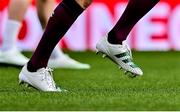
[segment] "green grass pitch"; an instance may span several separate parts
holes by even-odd
[[[74,52],[68,52],[70,56],[82,62],[88,63],[93,67],[89,70],[78,70],[58,69],[54,70],[54,76],[57,83],[59,85],[63,88],[69,91],[65,93],[46,93],[40,92],[32,88],[27,88],[18,85],[18,75],[20,71],[20,68],[0,66],[0,110],[110,110],[154,110],[180,110],[180,52],[134,52],[133,55],[135,62],[143,68],[144,76],[133,79],[127,77],[123,73],[117,66],[108,59],[102,59],[100,55],[96,55],[92,52],[84,52],[80,53]],[[27,55],[32,55],[28,53]]]

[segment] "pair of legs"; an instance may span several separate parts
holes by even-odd
[[[20,80],[28,83],[34,86],[34,85],[21,77],[28,76],[26,77],[32,76],[34,77],[29,79],[34,80],[39,79],[35,76],[39,74],[43,71],[44,75],[48,76],[47,75],[50,71],[49,69],[45,69],[46,67],[51,54],[54,48],[59,41],[68,30],[81,13],[91,4],[92,0],[63,0],[55,9],[53,14],[50,18],[45,31],[38,46],[33,55],[28,63],[22,70],[20,74]],[[144,74],[143,73],[139,67],[133,63],[131,53],[127,46],[123,44],[124,39],[125,40],[135,24],[147,13],[160,1],[158,0],[129,0],[128,4],[123,14],[117,23],[108,34],[97,43],[97,50],[105,55],[109,56],[110,58],[124,70],[136,75],[136,76],[140,75]],[[49,87],[49,82],[48,80],[44,82],[40,82],[40,83],[45,85],[46,86],[39,85],[35,83],[35,87],[36,87],[41,90],[46,91],[58,91],[58,90],[55,86],[53,79],[50,75],[48,75],[51,80],[52,83],[51,83]]]
[[[29,5],[31,4],[32,0],[10,0],[9,8],[8,12],[9,16],[7,23],[5,27],[5,30],[3,34],[3,40],[2,51],[0,54],[0,63],[14,64],[19,65],[24,65],[27,63],[28,59],[19,52],[16,47],[16,41],[22,24],[21,24],[27,11]],[[91,67],[87,64],[83,64],[72,59],[63,53],[59,47],[57,45],[51,56],[51,60],[49,62],[49,66],[57,68],[59,67],[62,68],[70,68],[83,69],[87,69]],[[36,0],[37,5],[37,9],[38,15],[42,28],[44,29],[52,12],[53,12],[55,5],[55,0]]]

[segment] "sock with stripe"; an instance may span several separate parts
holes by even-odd
[[[53,15],[50,18],[48,22],[47,26],[38,46],[29,62],[27,67],[30,72],[34,72],[41,68],[46,67],[51,54],[53,50],[59,41],[64,35],[75,21],[78,17],[84,10],[75,0],[63,0],[56,8],[54,11]]]
[[[113,44],[122,44],[123,41],[126,40],[127,37],[130,32],[136,23],[146,14],[160,1],[158,0],[129,0],[129,2],[124,12],[119,20],[112,30],[109,32],[108,37],[108,41]]]

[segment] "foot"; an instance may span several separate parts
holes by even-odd
[[[29,72],[27,69],[27,65],[25,65],[22,69],[19,75],[19,83],[22,84],[26,84],[26,86],[31,86],[39,90],[44,91],[57,92],[61,92],[61,89],[58,87],[56,85],[54,81],[52,73],[52,69],[48,68],[42,68],[38,70],[36,71],[38,72]]]
[[[131,51],[128,46],[123,43],[123,45],[118,44],[120,45],[111,44],[108,42],[108,38],[107,36],[103,38],[97,43],[96,47],[97,51],[97,53],[100,52],[103,54],[103,58],[104,57],[108,56],[111,60],[120,66],[120,69],[124,69],[126,74],[127,73],[129,72],[133,75],[130,76],[136,77],[134,76],[139,76],[143,75],[143,73],[141,69],[136,65],[134,63],[132,57]]]
[[[82,63],[79,62],[71,58],[67,55],[65,54],[60,55],[59,57],[52,59],[49,60],[48,65],[49,67],[54,68],[60,68],[75,69],[90,69],[90,65]]]
[[[15,65],[19,66],[23,66],[27,63],[29,59],[23,55],[20,51],[17,50],[17,48],[13,48],[11,49],[10,49],[6,51],[0,51],[0,63],[4,64]]]

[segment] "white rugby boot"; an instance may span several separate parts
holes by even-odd
[[[27,65],[25,65],[22,69],[19,75],[19,84],[26,84],[26,86],[31,86],[39,90],[47,92],[61,92],[62,90],[58,87],[57,87],[53,78],[52,69],[48,68],[42,68],[38,70],[36,71],[38,72],[29,72],[27,69]]]
[[[15,65],[19,66],[23,66],[27,63],[29,59],[22,54],[17,48],[13,48],[11,49],[10,49],[6,51],[0,51],[0,63],[4,64]]]
[[[142,70],[136,65],[134,63],[132,57],[131,51],[127,45],[123,43],[123,45],[118,45],[112,44],[108,42],[108,36],[105,37],[101,39],[100,40],[97,44],[96,46],[97,52],[97,53],[99,52],[103,54],[103,57],[108,57],[119,66],[120,69],[124,69],[125,70],[125,74],[127,74],[129,72],[131,73],[131,77],[142,76],[143,74]]]
[[[61,55],[57,57],[52,59],[51,57],[48,63],[48,67],[54,68],[58,68],[73,69],[90,69],[90,65],[88,64],[81,63],[71,58],[66,54],[61,54]]]

